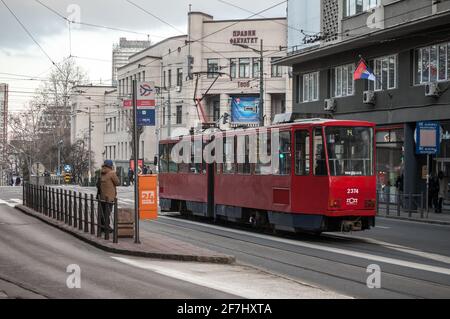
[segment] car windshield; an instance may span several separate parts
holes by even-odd
[[[327,148],[329,161],[330,175],[333,176],[373,176],[373,129],[369,127],[327,127],[325,130],[326,134]]]

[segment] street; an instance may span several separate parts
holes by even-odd
[[[450,294],[450,227],[382,218],[377,218],[377,226],[369,231],[348,234],[328,233],[318,237],[307,235],[279,234],[271,235],[232,225],[219,225],[183,219],[176,213],[163,213],[156,222],[141,222],[141,231],[164,234],[192,244],[219,252],[236,256],[237,264],[250,266],[272,274],[322,288],[345,296],[357,298],[448,298]],[[7,205],[15,199],[21,198],[21,187],[2,189],[0,197],[0,205],[3,221],[6,213],[8,223],[26,224],[20,227],[30,227],[30,231],[25,234],[18,231],[19,227],[10,227],[8,232],[2,232],[2,252],[7,252],[3,256],[13,255],[17,262],[31,260],[23,252],[30,249],[33,257],[43,254],[41,244],[52,242],[48,240],[49,233],[37,230],[46,227],[27,217],[22,216]],[[58,257],[51,259],[50,268],[44,271],[38,267],[53,285],[55,274],[50,281],[51,270],[56,272],[55,267],[59,265],[60,277],[65,275],[63,265],[70,263],[70,256],[82,257],[83,268],[88,269],[100,265],[114,272],[123,269],[124,265],[110,259],[108,255],[77,241],[74,249],[59,241],[58,245],[50,247]],[[125,261],[134,271],[118,272],[114,278],[121,287],[132,287],[137,276],[142,275],[143,269],[162,270],[155,266],[142,266],[142,262]],[[372,289],[367,287],[367,266],[376,264],[381,268],[381,287]],[[124,187],[119,189],[119,204],[125,207],[133,207],[132,189]],[[184,283],[171,292],[174,298],[185,294],[197,298],[194,286]],[[190,268],[171,265],[177,269],[177,274],[162,271],[172,280],[164,283],[174,283],[176,278],[189,278]],[[13,236],[26,240],[36,237],[39,241],[33,241],[31,247],[20,245],[20,239],[9,244],[5,239]],[[101,286],[106,284],[103,271],[89,279]],[[203,290],[204,296],[213,297],[224,296],[213,290]],[[155,296],[161,296],[168,292],[161,288],[157,293],[154,289]],[[15,265],[13,274],[17,277],[22,274]],[[113,291],[109,291],[104,297],[116,297]],[[66,234],[59,234],[56,238],[68,238]],[[83,188],[82,191],[96,191],[91,188]],[[61,297],[69,293],[63,289]],[[50,261],[42,261],[42,267]],[[9,265],[3,272],[8,274]],[[138,283],[152,285],[154,282]],[[53,291],[61,292],[56,286]],[[92,295],[100,292],[94,289]],[[33,227],[26,223],[33,223]]]

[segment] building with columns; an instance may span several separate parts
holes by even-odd
[[[129,99],[132,92],[131,84],[133,79],[140,81],[153,81],[158,88],[157,101],[157,130],[147,129],[149,139],[145,138],[145,148],[151,148],[156,154],[156,144],[158,139],[188,134],[192,128],[199,133],[206,124],[218,123],[226,113],[231,116],[229,126],[258,126],[257,116],[260,90],[259,66],[260,54],[254,51],[260,50],[260,41],[263,40],[264,86],[264,123],[269,126],[275,114],[288,112],[292,110],[291,91],[291,77],[290,68],[282,66],[273,66],[271,62],[286,55],[287,35],[286,18],[274,18],[243,20],[216,20],[210,15],[200,12],[189,12],[188,17],[188,34],[169,38],[131,56],[128,64],[118,69],[118,85],[119,97],[123,100]],[[201,102],[194,101],[201,98]]]

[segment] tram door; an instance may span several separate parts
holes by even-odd
[[[312,151],[312,142],[310,129],[299,129],[294,132],[294,144],[295,148],[294,159],[294,173],[293,184],[295,200],[293,202],[293,210],[300,212],[304,212],[308,209],[308,205],[311,201],[310,192],[307,190],[311,187],[312,181],[311,159]]]

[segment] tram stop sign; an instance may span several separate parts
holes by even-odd
[[[416,154],[421,155],[434,155],[439,154],[440,150],[441,136],[441,128],[439,122],[434,122],[428,121],[426,122],[418,122],[415,133],[416,150]]]

